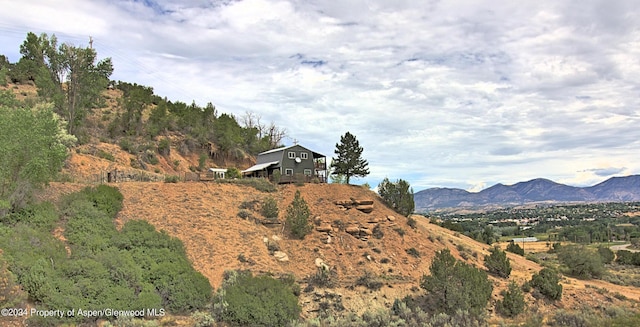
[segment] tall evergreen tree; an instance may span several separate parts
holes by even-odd
[[[343,174],[346,178],[346,184],[349,184],[350,177],[363,177],[369,174],[368,163],[362,156],[363,149],[354,135],[349,132],[342,136],[340,142],[336,144],[336,150],[334,151],[338,158],[332,158],[331,169],[332,167],[332,174]]]

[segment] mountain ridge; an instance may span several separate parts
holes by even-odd
[[[452,188],[431,188],[414,193],[416,212],[422,212],[448,208],[472,208],[494,206],[506,206],[521,205],[539,202],[564,203],[587,202],[617,202],[640,201],[640,174],[618,177],[613,177],[592,186],[578,187],[561,184],[545,178],[538,178],[509,185],[499,183],[478,192],[470,192],[462,189]]]

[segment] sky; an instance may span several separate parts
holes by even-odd
[[[433,187],[454,187],[476,192],[497,183],[512,184],[540,177],[575,186],[593,185],[614,176],[640,174],[640,8],[635,0],[536,1],[452,1],[206,0],[68,0],[63,2],[44,0],[17,1],[0,0],[0,50],[12,63],[20,59],[19,47],[28,32],[55,34],[61,42],[88,47],[90,36],[99,58],[111,57],[114,65],[112,79],[152,86],[156,94],[173,101],[213,103],[220,113],[230,113],[239,117],[250,112],[287,130],[286,146],[295,142],[331,158],[341,135],[348,131],[358,138],[371,173],[351,182],[377,186],[383,178],[407,180],[415,191]]]

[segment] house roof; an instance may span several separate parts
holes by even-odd
[[[227,170],[228,169],[220,168],[209,168],[209,171],[214,172],[226,172]]]
[[[246,173],[256,171],[262,170],[272,165],[275,165],[279,163],[279,161],[274,161],[272,162],[257,164],[247,169],[242,171],[242,173]]]
[[[317,152],[311,150],[305,147],[298,144],[294,144],[289,146],[278,148],[266,151],[258,154],[259,155],[263,155],[277,152],[284,151],[291,148],[298,146],[299,146],[308,150],[312,152],[314,158],[322,157],[326,157],[324,155]]]

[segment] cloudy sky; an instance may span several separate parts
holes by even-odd
[[[375,186],[385,177],[408,180],[416,191],[431,187],[457,187],[474,191],[499,183],[510,184],[540,177],[577,186],[592,185],[610,177],[640,173],[640,8],[635,0],[575,1],[451,1],[207,0],[154,0],[126,1],[114,0],[20,1],[0,0],[0,52],[14,62],[19,59],[19,47],[28,32],[55,34],[60,41],[87,47],[90,35],[100,58],[112,57],[115,69],[112,79],[152,86],[158,95],[185,102],[213,103],[219,111],[239,115],[252,112],[287,129],[287,145],[297,139],[301,144],[330,157],[341,135],[348,131],[358,137],[372,174],[354,181]]]

